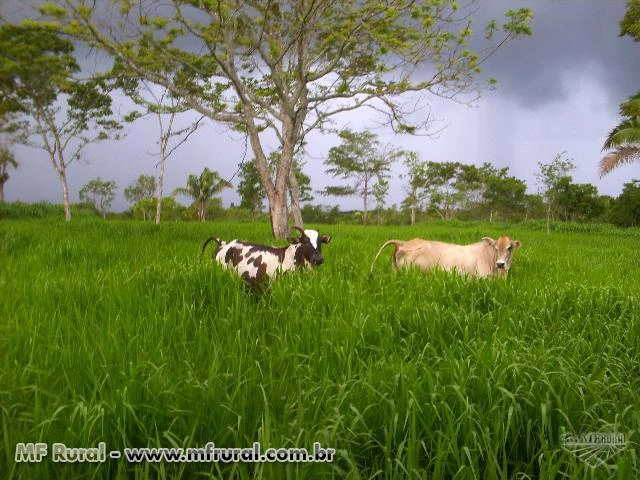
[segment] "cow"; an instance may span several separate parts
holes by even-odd
[[[250,285],[259,285],[283,272],[290,271],[300,268],[312,267],[320,265],[324,262],[321,250],[322,244],[328,244],[331,240],[331,236],[325,235],[321,236],[317,230],[304,230],[296,225],[294,228],[300,232],[300,237],[289,237],[290,246],[284,247],[275,247],[250,243],[238,240],[226,242],[214,237],[207,239],[202,247],[201,258],[208,243],[214,240],[217,246],[212,255],[214,259],[224,267],[234,269],[243,280]]]
[[[370,272],[372,276],[375,262],[385,248],[390,245],[394,245],[395,249],[392,259],[392,263],[395,268],[401,267],[416,266],[425,271],[436,268],[440,268],[446,271],[457,271],[458,273],[481,277],[498,276],[506,276],[511,266],[513,258],[513,252],[521,246],[521,241],[513,240],[506,236],[502,236],[495,240],[489,237],[485,237],[479,242],[467,245],[459,245],[436,241],[417,239],[408,241],[390,240],[383,244],[373,261]]]

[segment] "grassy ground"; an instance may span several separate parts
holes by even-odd
[[[200,246],[209,235],[271,243],[267,224],[167,224],[160,227],[134,222],[84,221],[66,225],[44,221],[3,221],[0,226],[0,478],[18,479],[45,478],[314,478],[637,478],[640,474],[638,447],[640,424],[640,232],[599,226],[565,226],[548,236],[540,226],[442,223],[413,227],[322,226],[321,231],[334,237],[323,250],[326,263],[316,270],[283,276],[262,299],[249,296],[236,278],[207,262],[197,263]],[[123,459],[96,464],[14,463],[16,442],[62,442],[69,446],[91,447],[105,441],[109,450],[130,447],[204,446],[209,440],[222,447],[301,447],[311,448],[314,442],[338,450],[334,462],[323,464],[128,463]],[[522,240],[508,281],[467,280],[447,273],[392,272],[387,251],[370,280],[367,272],[378,247],[387,239],[430,238],[465,243],[504,233]],[[594,468],[561,446],[560,435],[595,431],[625,433],[627,449]]]

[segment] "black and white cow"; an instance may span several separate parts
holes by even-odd
[[[292,227],[300,232],[300,237],[296,238],[292,237],[288,238],[290,245],[286,247],[275,247],[250,243],[238,240],[226,242],[214,237],[207,239],[202,248],[201,257],[209,241],[215,241],[217,246],[212,255],[215,260],[226,268],[233,268],[247,283],[256,284],[273,277],[283,272],[306,267],[321,265],[324,261],[321,250],[322,243],[327,244],[331,241],[331,236],[321,236],[317,230],[304,230],[298,226]]]

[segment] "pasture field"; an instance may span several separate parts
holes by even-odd
[[[0,479],[232,478],[237,479],[483,479],[640,478],[640,232],[595,225],[561,225],[549,236],[540,224],[438,223],[408,227],[318,226],[334,240],[323,248],[325,264],[315,270],[282,276],[262,298],[246,293],[238,279],[207,261],[198,264],[199,248],[209,235],[271,243],[269,225],[244,223],[174,223],[160,225],[82,219],[69,225],[44,220],[0,221]],[[133,463],[121,458],[98,463],[15,463],[17,442],[60,442],[72,447],[95,447],[103,441],[109,450],[131,447],[202,447],[209,441],[220,447],[312,447],[315,442],[337,451],[333,463]],[[419,237],[466,243],[505,233],[522,241],[508,280],[473,280],[446,273],[392,272],[389,250],[379,259],[374,277],[368,278],[369,265],[384,240]],[[586,432],[616,432],[624,434],[626,445],[621,451],[600,450],[587,459],[562,444],[563,434],[579,435]]]

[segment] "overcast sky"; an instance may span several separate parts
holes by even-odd
[[[640,163],[624,166],[602,179],[598,179],[597,166],[606,134],[619,122],[618,105],[640,89],[640,44],[619,35],[619,22],[625,11],[626,0],[478,0],[480,17],[498,16],[509,8],[530,7],[534,12],[533,35],[512,42],[500,50],[483,65],[485,74],[498,80],[497,90],[485,93],[472,107],[434,98],[431,111],[447,127],[435,137],[396,136],[383,129],[374,130],[382,142],[417,151],[423,160],[454,161],[479,165],[488,161],[499,167],[509,166],[511,174],[526,181],[531,192],[537,191],[534,175],[539,161],[548,162],[564,150],[578,167],[573,173],[574,182],[595,184],[601,194],[618,195],[624,183],[640,176]],[[69,167],[68,178],[73,202],[78,201],[78,190],[89,180],[99,176],[105,180],[116,180],[118,192],[113,210],[127,209],[122,190],[141,174],[156,174],[157,122],[150,118],[129,126],[125,140],[92,145],[85,150],[83,159]],[[225,178],[231,179],[240,161],[252,158],[251,150],[246,151],[243,137],[209,121],[180,148],[168,162],[165,180],[165,192],[185,184],[188,174],[201,172],[205,166],[217,171]],[[45,153],[20,146],[15,152],[20,165],[5,186],[6,200],[61,202],[61,186]],[[305,170],[311,177],[314,191],[336,182],[325,175],[322,163],[330,147],[338,143],[334,137],[315,134],[309,137]],[[341,125],[355,129],[372,128],[371,111],[365,110],[340,117]],[[405,195],[399,175],[403,170],[399,165],[394,171],[388,203],[400,204]],[[315,204],[340,204],[343,209],[361,208],[361,200],[356,198],[342,199],[315,195]],[[235,191],[228,190],[223,195],[225,205],[240,201]],[[186,124],[197,117],[189,115],[182,120]],[[10,0],[0,0],[6,9]]]

